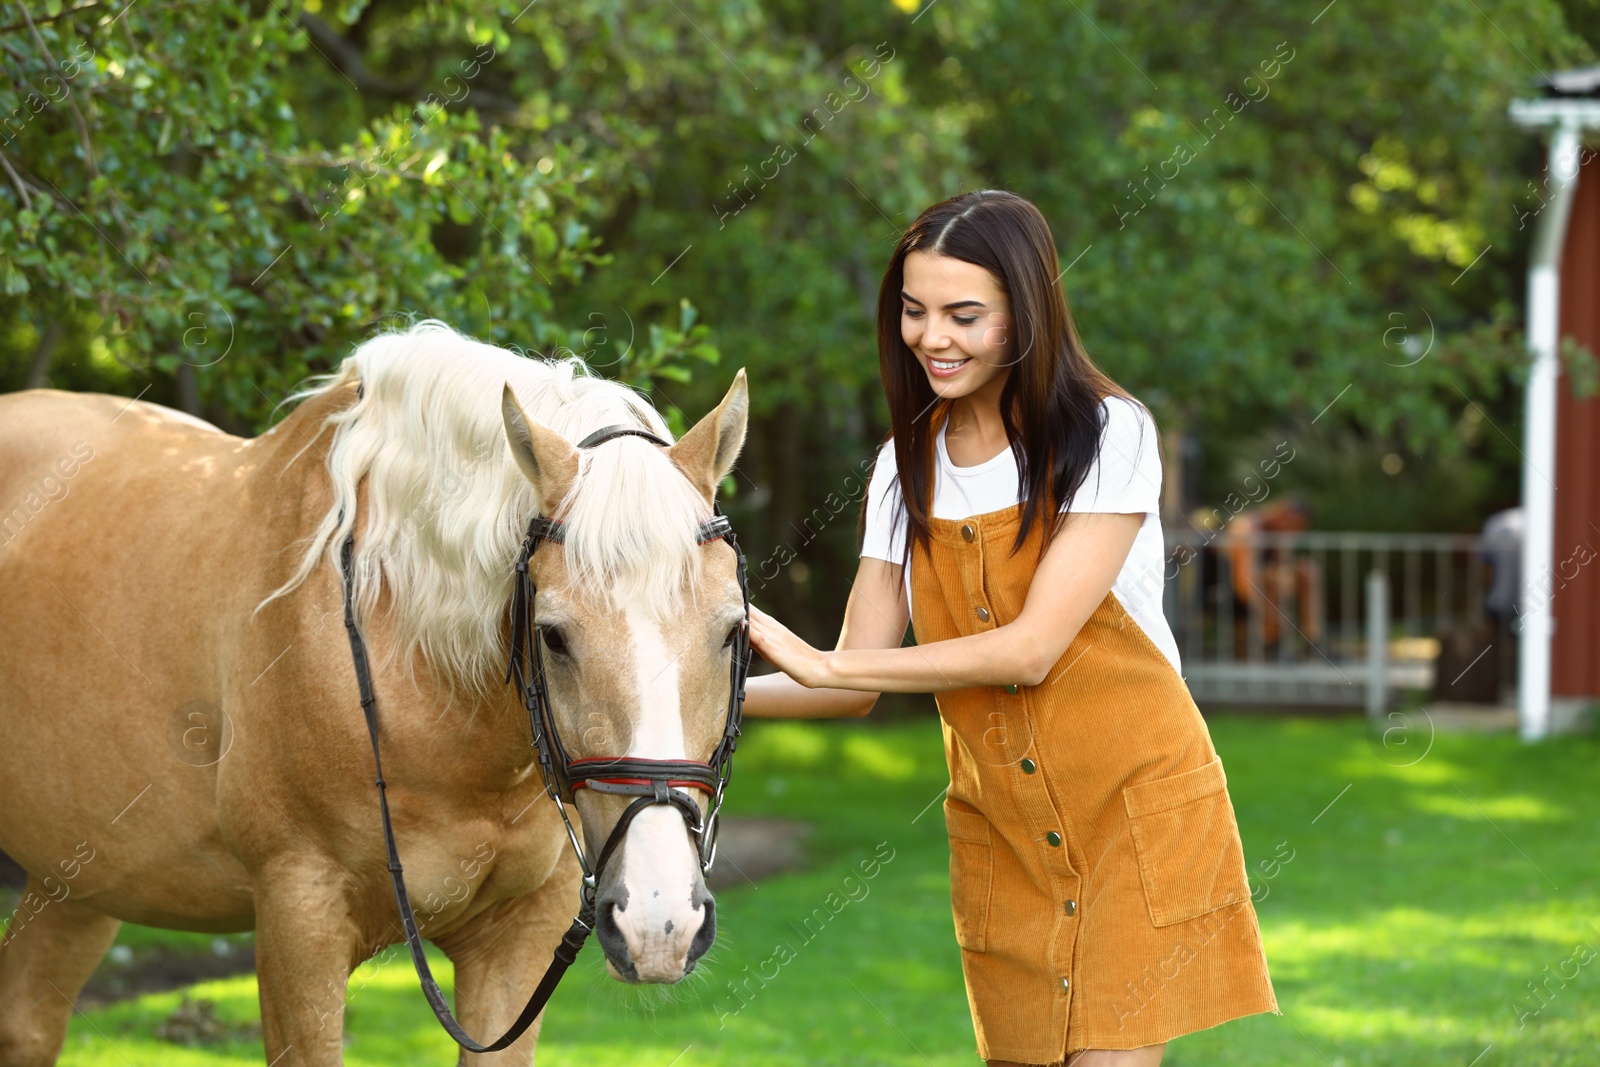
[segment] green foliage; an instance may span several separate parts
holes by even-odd
[[[1303,426],[1348,386],[1336,418],[1418,448],[1452,450],[1458,386],[1479,399],[1499,397],[1523,356],[1520,346],[1438,345],[1429,360],[1402,359],[1393,350],[1397,321],[1442,341],[1476,322],[1506,316],[1521,292],[1520,217],[1526,178],[1537,174],[1538,142],[1505,118],[1510,98],[1529,95],[1532,76],[1591,58],[1553,3],[1398,5],[1376,13],[1346,3],[1309,12],[1273,4],[1136,3],[1047,5],[1000,1],[931,7],[907,50],[921,99],[983,102],[968,139],[981,174],[1036,201],[1054,224],[1081,333],[1107,370],[1153,402],[1166,422],[1224,438],[1245,423]]]
[[[357,58],[335,68],[315,39],[339,34],[309,10],[228,1],[209,5],[201,20],[184,4],[148,4],[119,13],[97,4],[41,12],[20,48],[7,42],[19,65],[0,101],[0,113],[21,114],[5,152],[16,174],[4,189],[19,210],[0,216],[0,286],[19,299],[12,312],[41,333],[49,323],[70,323],[76,336],[98,338],[114,359],[147,375],[195,369],[203,406],[226,422],[261,426],[277,398],[309,371],[325,369],[366,336],[401,317],[433,316],[494,342],[583,352],[594,323],[553,312],[556,293],[605,261],[593,223],[614,208],[619,175],[635,164],[636,134],[592,145],[550,127],[572,109],[532,91],[526,106],[485,87],[540,67],[563,30],[530,11],[515,38],[488,5],[456,5],[438,25],[411,11],[349,4],[322,16],[353,21],[374,41],[375,60],[409,70],[410,81],[378,79]],[[650,326],[651,337],[619,359],[621,376],[641,381],[717,358],[707,332],[687,313]],[[512,110],[503,121],[484,123],[475,92]]]
[[[843,588],[813,589],[809,577],[853,560],[854,515],[802,536],[807,518],[873,450],[886,427],[873,330],[875,288],[895,237],[922,207],[964,188],[1001,185],[1034,199],[1053,224],[1080,336],[1106,371],[1152,405],[1164,430],[1195,435],[1217,457],[1331,425],[1370,451],[1401,450],[1468,473],[1457,511],[1468,525],[1517,486],[1517,460],[1496,441],[1519,439],[1522,274],[1542,149],[1505,114],[1538,73],[1593,60],[1596,25],[1592,0],[1463,0],[1371,10],[1345,1],[1306,12],[1271,3],[1096,3],[731,0],[533,4],[332,0],[102,3],[35,0],[6,8],[0,144],[0,382],[111,390],[185,406],[242,433],[262,428],[278,398],[309,372],[326,370],[371,332],[415,317],[438,317],[489,341],[584,356],[598,371],[649,390],[677,429],[716,403],[739,366],[751,375],[753,416],[732,513],[756,559],[785,543],[804,552],[768,592],[779,610],[836,619]],[[1401,525],[1434,522],[1396,482],[1387,504]],[[1228,491],[1223,463],[1187,487],[1201,506]],[[1459,429],[1474,406],[1498,432],[1474,438]],[[1304,481],[1294,487],[1334,501],[1345,488]],[[1593,364],[1569,358],[1575,385]]]
[[[1512,439],[1520,437],[1520,371],[1526,359],[1519,323],[1531,190],[1542,157],[1538,140],[1507,120],[1508,101],[1532,94],[1536,74],[1593,60],[1593,49],[1565,27],[1559,5],[1457,2],[1369,9],[1344,3],[1301,10],[1276,4],[1136,3],[1043,5],[1019,0],[929,5],[902,49],[914,96],[934,107],[969,107],[967,142],[976,175],[1034,199],[1053,225],[1080,334],[1101,366],[1153,406],[1163,429],[1192,431],[1213,455],[1231,452],[1260,436],[1297,439],[1316,419],[1381,445],[1471,465],[1489,485],[1459,502],[1473,528],[1487,499],[1515,492],[1518,468],[1495,448],[1473,447],[1456,429],[1474,404]],[[884,4],[861,0],[835,16],[826,32],[859,33],[859,20],[899,21]],[[1228,490],[1224,467],[1212,465],[1198,490],[1203,504]],[[1430,523],[1434,513],[1408,507],[1403,491],[1387,501],[1402,523]],[[809,5],[784,4],[790,26],[807,22]]]

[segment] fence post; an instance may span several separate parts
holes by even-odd
[[[1369,572],[1366,591],[1367,609],[1366,625],[1367,633],[1367,669],[1366,710],[1369,720],[1375,725],[1381,725],[1386,706],[1387,688],[1387,641],[1389,624],[1387,575],[1383,570],[1375,568]]]

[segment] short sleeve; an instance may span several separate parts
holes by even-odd
[[[1154,420],[1143,406],[1125,398],[1112,396],[1101,401],[1108,412],[1098,455],[1070,506],[1070,510],[1077,512],[1147,513],[1159,515],[1162,473],[1159,438]]]
[[[892,439],[881,447],[867,491],[864,534],[860,555],[882,559],[895,563],[903,563],[904,529],[904,515],[900,515],[900,522],[895,522],[895,502],[899,495],[899,486],[895,479],[897,469]]]

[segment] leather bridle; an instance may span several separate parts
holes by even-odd
[[[748,631],[749,596],[745,560],[729,521],[714,502],[714,515],[697,530],[700,545],[723,539],[734,551],[746,618],[736,630],[732,649],[727,717],[722,735],[708,762],[620,757],[570,758],[557,730],[545,676],[540,629],[533,624],[535,591],[530,564],[542,542],[562,543],[565,524],[536,515],[531,521],[517,560],[511,610],[512,635],[506,682],[515,681],[525,705],[547,795],[555,802],[583,875],[579,913],[555,950],[553,961],[520,1015],[507,1032],[490,1044],[479,1044],[458,1024],[429,968],[400,863],[381,769],[375,701],[365,645],[354,618],[353,573],[354,531],[347,535],[342,547],[345,622],[372,747],[390,875],[412,959],[425,996],[442,1026],[461,1047],[476,1054],[506,1049],[534,1023],[595,926],[598,881],[635,817],[648,806],[663,805],[677,809],[697,844],[703,873],[710,870],[715,858],[718,820],[741,727],[744,691],[751,655]],[[564,803],[580,788],[636,797],[625,809],[591,865]],[[616,425],[595,430],[576,445],[586,449],[620,436],[638,435],[666,448],[670,444],[648,430]],[[710,797],[705,816],[685,789],[698,789]]]

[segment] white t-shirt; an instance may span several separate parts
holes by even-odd
[[[1159,514],[1162,473],[1159,440],[1154,420],[1141,405],[1113,395],[1100,402],[1107,415],[1099,453],[1075,497],[1061,510],[1079,512],[1144,513],[1144,521],[1111,591],[1127,612],[1181,674],[1178,647],[1163,613],[1165,554]],[[953,465],[946,449],[944,426],[936,436],[933,518],[961,519],[1016,506],[1023,492],[1014,455],[1008,446],[990,460],[968,468]],[[905,534],[904,515],[895,523],[895,499],[900,494],[892,439],[881,448],[867,494],[865,532],[860,555],[902,563]],[[910,565],[905,568],[907,604],[911,602]]]

